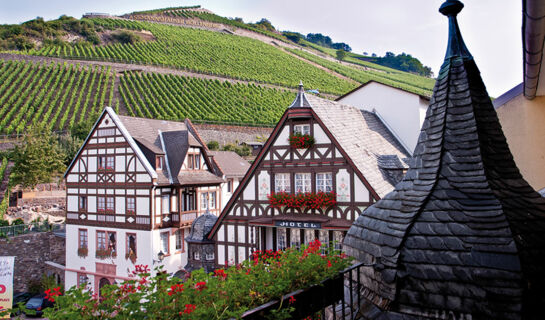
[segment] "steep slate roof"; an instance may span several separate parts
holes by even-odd
[[[440,11],[449,17],[449,42],[444,64],[441,68],[411,166],[402,182],[396,186],[395,190],[367,209],[354,223],[345,237],[344,246],[346,252],[367,265],[361,275],[366,302],[362,307],[364,318],[381,319],[451,318],[496,319],[536,319],[542,317],[545,297],[545,200],[527,184],[516,167],[497,117],[473,58],[463,42],[455,17],[464,6],[458,0],[449,0],[442,5]]]
[[[212,156],[214,161],[225,177],[230,178],[242,178],[246,173],[250,167],[250,163],[241,157],[236,153],[232,151],[209,151],[208,154]]]
[[[223,182],[223,179],[208,171],[197,171],[193,172],[181,171],[181,168],[189,147],[199,147],[204,149],[203,144],[201,144],[191,131],[195,130],[190,125],[187,120],[183,122],[170,121],[122,116],[118,116],[120,120],[130,134],[140,146],[145,148],[144,153],[151,152],[151,156],[160,155],[165,155],[165,161],[168,167],[163,170],[156,170],[157,174],[157,183],[162,184],[199,185],[208,184],[217,184]],[[153,163],[154,159],[148,159]],[[204,151],[203,154],[206,158]]]
[[[381,121],[374,113],[336,102],[309,95],[307,98],[316,114],[335,138],[378,195],[382,197],[392,190],[394,185],[390,180],[387,173],[379,167],[378,157],[385,155],[394,155],[400,158],[405,158],[409,157],[402,146]]]

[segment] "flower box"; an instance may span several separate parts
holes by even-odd
[[[279,208],[283,207],[292,208],[306,208],[315,209],[334,206],[336,203],[336,194],[332,192],[304,193],[292,194],[284,192],[276,193],[268,195],[269,204],[274,208]]]
[[[80,247],[82,248],[78,248],[77,253],[79,257],[86,257],[88,254],[88,248],[86,247]]]
[[[290,134],[289,141],[290,145],[292,148],[301,149],[309,148],[313,146],[315,142],[315,139],[311,136],[307,134],[296,133],[291,135]]]
[[[340,274],[335,277],[324,280],[318,285],[314,285],[307,288],[294,291],[285,295],[279,300],[274,300],[247,311],[242,315],[241,319],[247,320],[260,319],[265,319],[274,310],[278,310],[284,308],[294,308],[290,314],[290,318],[295,319],[303,319],[314,314],[328,306],[333,304],[343,299],[343,278]]]
[[[110,257],[114,258],[118,255],[117,254],[115,250],[107,249],[97,249],[95,255],[96,258],[101,259],[105,259]]]

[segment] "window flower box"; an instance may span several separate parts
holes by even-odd
[[[311,136],[308,134],[295,133],[295,134],[290,135],[289,140],[290,145],[292,148],[301,149],[311,148],[314,144],[315,143],[315,139]]]
[[[115,258],[117,255],[116,251],[111,249],[97,249],[95,255],[96,258],[101,259],[106,259],[110,257]]]
[[[268,195],[269,204],[274,208],[280,208],[284,207],[291,208],[299,208],[301,209],[306,208],[315,209],[334,206],[336,203],[336,194],[332,192],[304,193],[292,194],[284,192],[279,192]]]
[[[88,254],[88,248],[86,247],[79,247],[77,251],[77,255],[80,257],[86,257]]]

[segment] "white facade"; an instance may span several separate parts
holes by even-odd
[[[385,124],[411,154],[416,146],[420,132],[421,127],[425,118],[427,109],[429,104],[429,100],[417,94],[413,93],[376,82],[372,81],[336,100],[339,102],[354,106],[360,109],[375,112],[382,119]]]

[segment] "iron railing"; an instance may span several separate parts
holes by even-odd
[[[6,226],[0,227],[0,237],[9,237],[14,236],[31,233],[48,232],[53,232],[57,235],[61,235],[65,234],[65,224],[55,224],[37,223],[35,224],[25,224]]]

